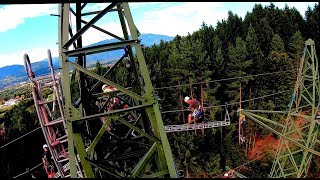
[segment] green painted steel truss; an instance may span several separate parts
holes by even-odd
[[[85,177],[177,177],[177,173],[159,109],[159,105],[154,96],[154,90],[149,76],[149,72],[145,60],[139,38],[139,33],[134,23],[129,7],[128,3],[122,2],[113,2],[108,4],[102,11],[85,12],[86,8],[86,3],[75,3],[75,9],[69,3],[59,4],[59,50],[61,71],[62,92],[65,102],[64,106],[66,118],[71,177],[76,177],[76,171],[75,156],[79,156]],[[115,51],[113,50],[126,49],[126,53],[102,76],[90,71],[86,67],[86,56],[106,51]],[[129,58],[135,79],[136,86],[131,89],[123,87],[109,79],[106,78],[108,74],[113,74],[124,58]],[[128,108],[109,111],[101,109],[94,112],[90,102],[98,101],[99,98],[104,97],[111,98],[115,96],[125,99],[131,102]],[[82,47],[83,36],[91,27],[105,34],[119,40],[118,42],[88,47]],[[123,32],[123,37],[120,37],[94,24],[101,18],[111,13],[117,13]],[[87,128],[94,123],[99,124],[102,118],[105,118],[100,126],[98,131],[92,132],[93,136],[86,144],[87,136],[81,131],[81,127],[85,122]],[[100,87],[102,83],[110,85],[116,88],[118,92],[107,94],[101,93]],[[111,122],[116,122],[118,127],[123,131],[128,130],[116,135],[106,131]],[[91,87],[87,87],[86,77],[88,76],[95,78],[97,83]],[[70,21],[70,16],[74,16],[76,20],[76,31],[74,34],[72,24]],[[129,113],[133,113],[134,121],[129,121],[124,117]],[[90,21],[86,21],[81,18],[88,15],[94,16]],[[75,91],[79,91],[80,97],[75,103]],[[133,129],[137,135],[136,137],[128,136]],[[104,137],[107,133],[113,139],[106,141]],[[71,61],[70,57],[76,57],[75,63]],[[73,68],[72,76],[69,74],[70,68]],[[133,48],[135,51],[136,57],[133,56]]]
[[[319,62],[316,55],[314,40],[308,39],[305,43],[304,51],[301,60],[298,74],[292,98],[286,111],[247,110],[242,110],[242,113],[250,119],[255,121],[262,126],[268,129],[279,136],[280,140],[276,156],[269,177],[285,177],[293,178],[308,177],[310,163],[314,155],[320,156],[320,152],[315,150],[316,143],[319,143],[318,134],[319,136],[319,119],[317,119],[317,114],[319,110],[320,96],[319,69]],[[282,119],[275,121],[267,118],[266,114],[272,114],[272,113],[280,115],[280,114],[284,114]],[[283,129],[279,131],[275,129]]]

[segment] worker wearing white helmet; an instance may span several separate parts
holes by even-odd
[[[187,96],[184,98],[184,102],[188,103],[186,102],[191,98]]]
[[[105,83],[102,87],[102,90],[104,93],[109,92],[116,91],[117,89],[111,86],[109,86],[106,84]]]
[[[48,169],[47,168],[49,164],[49,158],[50,160],[49,155],[48,146],[49,145],[45,144],[43,146],[44,153],[43,151],[42,160],[44,166],[43,166],[46,171],[47,173],[48,171]]]
[[[48,148],[48,146],[49,145],[45,144],[43,145],[43,149]]]
[[[53,168],[49,168],[49,167],[53,167],[53,163],[51,158],[50,157],[50,153],[48,149],[48,145],[46,144],[44,144],[43,147],[44,152],[42,156],[42,158],[43,166],[45,170],[48,175],[52,174],[53,170]]]
[[[190,99],[189,95],[184,98],[184,102],[188,104],[189,104],[189,109],[191,109],[192,113],[191,112],[188,116],[188,124],[190,124],[193,118],[194,119],[197,123],[202,122],[202,115],[201,117],[202,111],[202,107],[201,107],[199,102],[195,99]]]
[[[224,178],[234,178],[235,177],[234,173],[234,169],[230,170],[224,174]]]
[[[225,172],[224,177],[228,177],[229,175],[230,174],[226,173]]]

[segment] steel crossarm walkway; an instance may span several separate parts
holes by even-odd
[[[188,127],[188,124],[176,125],[169,125],[165,126],[165,131],[166,133],[182,131],[187,131],[197,129],[204,129],[220,127],[224,126],[228,126],[230,125],[230,121],[217,121],[213,122],[208,122],[204,123],[190,124]]]

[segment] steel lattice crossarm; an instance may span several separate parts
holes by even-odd
[[[319,119],[317,119],[317,114],[319,114],[320,94],[319,71],[318,69],[319,63],[315,50],[314,40],[308,39],[305,43],[304,51],[300,63],[299,71],[292,98],[286,111],[247,110],[242,110],[242,113],[250,119],[255,121],[262,126],[268,129],[279,136],[280,141],[276,156],[269,177],[293,177],[298,178],[303,177],[307,177],[310,163],[314,155],[320,156],[320,152],[316,151],[315,148],[316,143],[319,143],[318,135],[319,131]],[[271,114],[278,115],[284,114],[283,119],[284,123],[278,123],[279,119],[275,121],[267,118],[266,114]],[[274,130],[276,129],[281,129],[281,131]]]
[[[159,109],[159,105],[155,98],[153,88],[140,43],[139,33],[133,21],[128,3],[122,2],[107,3],[103,10],[86,12],[86,3],[75,3],[74,9],[70,4],[66,3],[59,5],[59,48],[61,72],[62,92],[64,99],[65,116],[68,135],[68,143],[70,162],[70,169],[71,177],[76,177],[76,164],[74,160],[77,154],[79,156],[85,177],[177,177],[177,175],[171,151]],[[99,75],[86,68],[86,56],[106,51],[123,50],[124,54],[104,75]],[[85,38],[85,34],[91,27],[118,40],[112,43],[83,47],[82,42]],[[132,89],[125,88],[107,76],[116,72],[118,67],[122,65],[123,59],[130,63],[128,71],[132,76],[128,77],[127,82],[133,82]],[[114,12],[119,19],[119,25],[122,29],[123,36],[115,34],[95,24],[100,18],[110,15]],[[117,97],[127,103],[129,107],[125,109],[108,110],[104,107],[108,105],[108,100]],[[101,84],[106,84],[118,90],[109,94],[101,93]],[[97,82],[93,85],[88,83],[88,75]],[[92,19],[88,21],[83,20],[83,16],[91,15]],[[70,16],[74,16],[76,21],[75,25],[70,22]],[[111,125],[116,125],[115,131],[109,131]],[[103,98],[99,99],[99,95],[108,97],[103,103]],[[133,136],[129,134],[133,131],[139,135]],[[68,71],[73,68],[71,79]],[[71,61],[72,56],[76,58],[75,62]],[[87,130],[83,131],[84,122]],[[95,101],[100,107],[95,107]],[[131,120],[127,120],[130,114]]]

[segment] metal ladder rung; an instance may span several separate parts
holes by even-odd
[[[49,126],[52,125],[63,122],[63,120],[64,119],[60,118],[52,121],[47,124],[45,124],[45,126]]]
[[[42,89],[43,88],[51,87],[55,85],[59,85],[59,83],[57,82],[55,83],[53,82],[49,84],[42,85]]]
[[[64,156],[60,154],[58,157],[59,158],[66,158]]]
[[[49,79],[50,78],[51,80],[51,75],[50,74],[48,75],[42,76],[34,78],[32,79],[35,81],[44,80],[48,78]]]
[[[64,173],[68,171],[69,169],[70,171],[70,166],[69,162],[67,163],[62,167],[64,172]],[[56,178],[60,176],[60,174],[58,171],[55,175]],[[80,171],[77,171],[78,176],[81,177],[82,177]],[[64,177],[69,177],[72,175],[69,174]]]
[[[60,141],[60,144],[67,142],[68,142],[68,139],[67,139]]]
[[[66,159],[58,160],[59,163],[61,163],[69,160],[69,158],[64,158]]]
[[[46,83],[53,82],[53,80],[51,76],[51,75],[46,79],[41,79],[43,80],[39,83],[43,83],[41,84]],[[57,80],[56,79],[56,81],[57,81]]]
[[[52,100],[41,102],[37,105],[42,105],[54,102],[55,101],[57,100],[55,99]]]
[[[56,140],[62,141],[61,140],[68,137],[66,136],[68,135],[65,135],[60,137]]]

